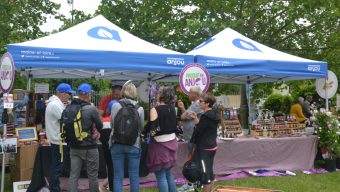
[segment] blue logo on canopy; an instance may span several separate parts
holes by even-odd
[[[118,32],[117,31],[113,29],[109,29],[105,27],[101,26],[97,26],[99,27],[95,27],[89,30],[87,34],[91,37],[98,39],[107,40],[113,40],[120,41],[121,43],[121,39]]]
[[[255,46],[255,45],[250,42],[248,42],[244,40],[238,38],[236,39],[235,39],[232,41],[233,45],[237,47],[238,48],[245,50],[252,51],[256,51],[263,52]]]
[[[194,50],[198,49],[210,43],[216,39],[210,38],[209,39],[200,45],[194,48]]]

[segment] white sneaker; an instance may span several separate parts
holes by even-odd
[[[190,185],[187,183],[183,185],[177,189],[177,192],[185,192],[194,191],[194,187],[193,184]]]
[[[99,192],[109,192],[109,190],[103,186],[99,185]]]

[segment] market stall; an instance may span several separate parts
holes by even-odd
[[[323,62],[306,59],[288,54],[271,48],[255,41],[229,28],[226,28],[200,45],[195,48],[186,54],[195,55],[195,62],[203,64],[208,70],[212,77],[211,82],[221,82],[243,84],[271,82],[279,82],[292,80],[325,78],[327,74],[327,63]]]
[[[292,80],[311,79],[325,78],[327,75],[327,63],[318,61],[311,60],[291,55],[271,48],[257,42],[229,28],[225,29],[201,44],[188,53],[195,56],[195,61],[204,65],[212,75],[211,82],[224,82],[242,84],[251,84],[269,82],[279,82]],[[257,118],[257,122],[252,127],[251,134],[255,137],[269,137],[296,136],[305,132],[306,125],[296,122],[294,118],[289,118],[286,115],[281,118],[275,118],[266,114],[261,118]],[[237,121],[237,116],[229,109],[222,109],[221,119],[223,119],[221,128],[220,137],[224,138],[237,137],[240,133],[242,129]],[[230,116],[236,117],[235,120]],[[250,101],[250,94],[248,98]]]
[[[101,16],[94,18],[79,24],[66,30],[43,38],[21,43],[8,45],[8,51],[12,54],[16,68],[21,73],[30,78],[102,78],[120,80],[141,80],[174,82],[178,81],[178,75],[184,66],[195,61],[204,65],[211,76],[211,82],[228,83],[256,83],[319,78],[325,78],[327,71],[327,63],[305,59],[283,53],[260,44],[230,29],[224,30],[187,54],[178,53],[152,44],[138,38],[124,31]],[[250,165],[234,165],[237,167],[219,166],[215,167],[218,174],[225,174],[238,169],[275,168],[296,170],[310,168],[315,155],[315,137],[303,137],[299,138],[284,138],[264,140],[257,140],[253,138],[231,141],[220,141],[217,156],[220,162],[231,160],[235,156],[225,156],[225,153],[231,153],[232,144],[249,147],[264,146],[270,147],[277,146],[278,150],[269,150],[265,153],[268,158],[278,151],[282,152],[287,161],[282,161],[282,166],[275,167],[271,162],[267,164],[260,158],[264,151],[255,154],[256,148],[250,155],[254,156]],[[305,142],[301,146],[309,152],[302,161],[297,158],[299,151],[289,145],[292,141]],[[186,158],[183,144],[178,152],[179,158],[178,167],[174,169],[177,173]],[[249,153],[242,153],[240,159],[246,158]],[[230,121],[228,125],[236,127],[235,121]],[[303,162],[305,166],[298,165],[293,161]],[[284,145],[288,150],[280,150]],[[291,155],[291,159],[286,159]]]
[[[143,40],[125,31],[112,23],[100,15],[89,20],[74,26],[64,31],[41,38],[30,41],[7,45],[8,51],[12,55],[15,65],[16,70],[30,78],[60,78],[64,79],[71,78],[101,78],[119,80],[155,80],[162,79],[165,81],[177,81],[177,76],[181,69],[184,65],[193,62],[193,56],[188,55],[173,51],[153,44]]]

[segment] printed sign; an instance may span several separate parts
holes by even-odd
[[[21,181],[17,182],[13,182],[13,192],[26,192],[31,182],[32,181]]]
[[[36,83],[35,86],[35,93],[49,93],[49,84],[45,83]]]
[[[15,71],[14,64],[11,54],[7,52],[2,56],[0,66],[0,87],[4,93],[9,93],[12,88],[14,80]]]
[[[3,140],[0,141],[1,145],[0,150],[0,154],[7,153],[17,153],[17,137],[12,137],[14,138],[7,138]]]
[[[3,95],[4,107],[6,109],[11,108],[12,110],[13,106],[13,94],[7,94],[7,93]]]
[[[37,140],[38,139],[36,129],[35,127],[25,127],[21,128],[17,128],[15,129],[16,131],[16,135],[18,138],[20,142],[29,141]]]
[[[185,66],[182,70],[179,77],[179,82],[182,90],[188,95],[189,92],[191,87],[197,86],[201,88],[204,93],[208,90],[210,82],[210,77],[208,72],[204,66],[200,64],[196,63],[192,63]]]

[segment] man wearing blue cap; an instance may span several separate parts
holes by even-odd
[[[92,135],[93,124],[99,133],[103,126],[100,116],[97,108],[90,103],[91,98],[91,94],[93,91],[90,85],[86,83],[82,83],[84,84],[79,85],[77,90],[79,98],[72,100],[71,105],[80,105],[81,119],[81,126],[83,131],[89,133],[89,135],[77,144],[67,143],[70,144],[70,151],[71,167],[69,181],[69,188],[68,188],[70,192],[77,192],[78,185],[78,181],[82,166],[83,163],[86,163],[87,168],[87,172],[89,180],[89,187],[91,192],[98,192],[99,190],[98,181],[99,155],[96,138],[95,140]]]
[[[51,144],[51,148],[52,162],[50,175],[49,182],[49,188],[51,192],[57,192],[61,191],[60,188],[60,184],[59,177],[61,176],[63,168],[63,164],[61,161],[61,156],[59,150],[59,146],[61,142],[60,135],[60,121],[62,113],[65,108],[65,103],[67,103],[70,97],[70,95],[76,93],[72,89],[70,85],[65,83],[62,83],[57,86],[56,91],[56,95],[51,96],[46,102],[47,106],[46,109],[45,118],[46,130],[47,138]]]

